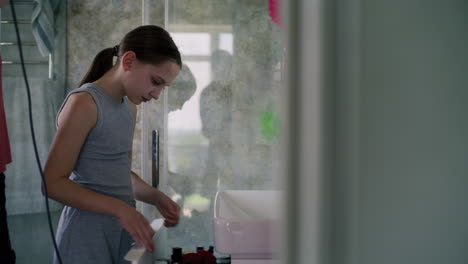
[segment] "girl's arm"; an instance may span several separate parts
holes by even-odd
[[[176,203],[162,192],[155,188],[149,185],[144,181],[135,173],[132,170],[132,181],[134,194],[136,199],[143,202],[154,205],[162,215],[165,219],[165,226],[169,227],[177,225],[179,221],[179,217],[180,209],[177,203]]]
[[[155,188],[154,188],[141,179],[137,174],[132,171],[131,176],[133,191],[135,199],[155,206],[165,219],[165,226],[169,227],[177,225],[179,221],[179,217],[180,209],[178,205],[162,192]],[[137,106],[130,102],[129,103],[131,107],[134,120],[136,125]],[[129,156],[130,164],[132,160],[132,152],[130,151]]]
[[[65,105],[59,116],[57,132],[52,143],[47,162],[44,169],[45,181],[47,188],[49,197],[66,205],[88,211],[115,216],[124,229],[128,231],[137,244],[144,245],[148,250],[153,251],[152,238],[154,232],[146,219],[132,207],[122,201],[115,198],[94,192],[72,181],[68,178],[71,173],[78,158],[78,156],[88,134],[93,128],[97,121],[97,108],[95,103],[91,96],[84,92],[71,95]]]

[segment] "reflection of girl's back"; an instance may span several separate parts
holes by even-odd
[[[210,142],[210,146],[221,144],[225,144],[230,141],[231,116],[232,96],[232,57],[229,52],[222,50],[217,50],[212,53],[212,71],[213,81],[202,91],[200,98],[200,113],[202,124],[202,133]]]
[[[231,85],[230,83],[226,84],[219,81],[213,81],[205,88],[201,94],[200,101],[200,112],[202,124],[202,134],[210,141],[210,145],[227,144],[230,138],[231,114],[231,104],[232,96]]]
[[[232,177],[231,155],[232,155],[231,131],[232,123],[232,100],[233,96],[232,89],[232,57],[229,52],[222,50],[215,50],[212,55],[212,72],[213,80],[202,92],[200,98],[200,114],[202,125],[202,133],[209,141],[209,146],[207,152],[204,172],[203,175],[203,188],[205,195],[213,199],[216,192],[219,188],[226,185],[231,186],[231,184],[226,184]]]
[[[230,179],[232,174],[230,162],[232,149],[231,140],[231,134],[232,114],[231,110],[232,102],[232,84],[220,81],[213,81],[205,88],[201,94],[200,101],[200,110],[202,125],[202,134],[209,140],[209,144],[206,157],[205,168],[203,176],[203,193],[212,198],[215,194],[220,185],[225,185],[226,180]]]

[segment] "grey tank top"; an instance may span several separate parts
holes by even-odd
[[[114,197],[134,206],[135,202],[132,189],[130,169],[130,162],[128,154],[131,149],[133,136],[134,121],[128,100],[125,96],[122,102],[118,102],[97,85],[93,83],[87,83],[81,87],[70,92],[61,107],[57,115],[57,121],[59,115],[68,99],[71,94],[86,92],[92,96],[97,107],[97,121],[95,126],[89,133],[82,147],[72,173],[69,178],[75,182],[95,192]]]

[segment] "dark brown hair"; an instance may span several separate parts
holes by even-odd
[[[136,28],[125,35],[118,46],[105,49],[98,53],[94,59],[90,68],[80,83],[80,86],[86,83],[93,82],[100,78],[109,70],[113,67],[113,56],[118,56],[119,59],[126,51],[134,51],[137,59],[143,63],[147,63],[157,65],[169,61],[173,61],[181,67],[182,65],[181,57],[178,49],[168,32],[159,26],[151,25],[144,25]]]

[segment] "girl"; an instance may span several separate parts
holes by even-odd
[[[135,208],[135,199],[155,205],[165,219],[165,225],[169,227],[178,224],[180,207],[161,192],[145,183],[141,178],[130,170],[131,151],[136,112],[136,105],[158,98],[162,90],[176,78],[182,65],[179,51],[169,34],[162,28],[155,26],[141,26],[126,34],[118,46],[102,50],[95,58],[88,72],[80,84],[80,88],[73,91],[68,95],[57,116],[57,130],[44,171],[49,197],[65,204],[57,230],[57,241],[63,264],[130,263],[122,259],[134,240],[139,246],[144,245],[151,253],[153,250],[152,237],[154,233],[149,223]],[[117,56],[117,62],[112,66],[113,56]],[[53,263],[59,263],[56,255]]]

